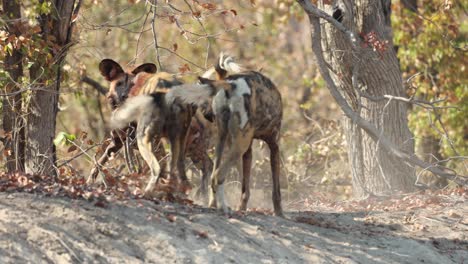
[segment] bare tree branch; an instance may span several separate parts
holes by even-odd
[[[138,51],[141,38],[143,36],[144,30],[145,27],[150,13],[151,13],[151,8],[150,11],[147,12],[145,18],[141,27],[140,33],[138,35],[137,41],[136,45],[135,56],[133,60],[133,62],[135,62],[139,55]]]
[[[151,25],[153,36],[156,53],[156,59],[158,63],[159,70],[163,70],[160,60],[159,46],[158,44],[157,33],[155,27],[156,20],[157,14],[157,1],[155,1],[154,5],[151,6],[151,9],[153,13],[153,16],[151,21]]]
[[[105,95],[108,93],[108,90],[98,82],[85,75],[80,78],[80,81],[85,83],[91,86],[97,90],[100,94]]]
[[[360,92],[360,95],[365,98],[375,102],[381,101],[392,100],[398,101],[419,106],[426,109],[434,109],[432,110],[439,109],[459,109],[459,107],[453,106],[436,106],[436,104],[446,101],[446,98],[440,99],[433,101],[420,100],[420,99],[402,97],[390,95],[386,95],[375,97],[377,96],[372,96],[363,92]]]
[[[209,55],[210,45],[211,47],[210,38],[208,37],[208,33],[205,27],[201,21],[199,17],[195,16],[196,19],[198,23],[201,27],[205,35],[207,43],[207,49],[205,59],[205,68],[207,68],[208,61]],[[193,15],[194,11],[192,7],[188,2],[189,1],[185,0],[184,1],[190,10]]]

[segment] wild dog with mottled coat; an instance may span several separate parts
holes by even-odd
[[[196,167],[201,169],[203,175],[201,193],[205,193],[209,175],[212,169],[213,164],[207,153],[210,130],[206,126],[206,120],[200,115],[194,115],[193,107],[179,104],[169,105],[164,104],[164,96],[172,86],[183,84],[171,74],[162,72],[156,73],[156,66],[152,64],[145,64],[137,68],[144,67],[144,69],[132,74],[125,73],[117,62],[107,59],[102,61],[100,65],[101,72],[111,83],[109,100],[118,106],[115,110],[111,121],[113,127],[122,128],[133,122],[137,122],[136,134],[138,149],[150,168],[151,174],[150,181],[144,192],[150,191],[160,176],[160,166],[158,161],[151,151],[155,137],[166,137],[170,140],[172,158],[170,164],[170,178],[175,180],[176,168],[182,185],[189,186],[185,171],[184,159],[186,154],[191,158]]]
[[[146,63],[141,65],[130,71],[124,71],[122,67],[116,62],[110,59],[103,59],[99,65],[99,70],[101,74],[109,83],[109,89],[106,98],[110,105],[112,110],[114,110],[120,106],[127,98],[129,94],[129,90],[135,76],[141,72],[156,73],[157,69],[155,65],[151,63]],[[99,173],[101,167],[104,166],[107,161],[124,146],[124,142],[128,140],[132,142],[135,140],[136,128],[135,124],[131,124],[122,129],[112,130],[111,133],[110,143],[106,148],[104,152],[92,169],[86,182],[91,183],[95,181]],[[154,150],[158,159],[160,160],[164,158],[166,154],[164,149],[161,145]],[[155,138],[153,143],[157,144],[160,142],[160,138]],[[165,168],[165,163],[163,163],[161,167]]]
[[[250,194],[250,177],[252,158],[252,139],[261,139],[269,145],[273,185],[272,199],[276,216],[282,216],[280,185],[279,177],[280,171],[279,139],[282,117],[282,106],[281,95],[272,81],[259,72],[253,71],[245,71],[235,74],[230,74],[224,71],[222,62],[226,59],[221,59],[215,68],[218,75],[218,80],[211,80],[199,77],[202,85],[187,87],[175,87],[168,93],[167,98],[176,101],[180,100],[203,108],[208,112],[212,111],[215,117],[218,133],[215,154],[215,161],[212,179],[210,206],[216,206],[225,212],[229,212],[224,195],[224,185],[225,177],[232,166],[236,165],[242,177],[242,193],[240,209],[246,210]],[[224,151],[227,144],[228,149]]]

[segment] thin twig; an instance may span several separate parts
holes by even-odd
[[[144,26],[145,28],[150,12],[151,14],[151,8],[150,11],[147,12],[144,20],[139,34],[138,35],[137,41],[136,45],[135,56],[133,60],[135,62],[139,55],[138,50],[141,38],[144,32]]]
[[[59,168],[65,165],[66,165],[77,158],[83,155],[88,151],[98,146],[103,145],[101,144],[96,144],[94,145],[89,147],[85,149],[80,149],[81,152],[69,159],[65,161],[59,165],[57,165],[57,168]],[[88,156],[89,158],[89,155]]]
[[[198,16],[194,16],[198,23],[202,29],[205,35],[207,42],[207,49],[205,59],[205,68],[207,68],[208,62],[209,53],[210,47],[210,38],[208,37],[208,33],[205,27]],[[191,5],[189,4],[187,0],[184,0],[185,4],[187,5],[190,10],[193,15],[194,13],[194,12]]]
[[[152,32],[153,34],[154,44],[156,52],[156,59],[158,63],[159,70],[163,70],[160,60],[159,46],[158,44],[157,33],[155,27],[156,20],[157,16],[157,0],[155,0],[154,6],[153,4],[151,8],[153,15],[151,23]]]

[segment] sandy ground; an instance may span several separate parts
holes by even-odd
[[[116,201],[73,199],[62,197],[47,197],[39,194],[17,193],[0,193],[0,263],[7,263],[468,263],[468,206],[464,199],[450,198],[450,205],[399,211],[368,211],[342,212],[320,208],[308,212],[288,211],[285,219],[272,216],[264,212],[252,211],[227,217],[214,210],[195,206],[138,200]]]

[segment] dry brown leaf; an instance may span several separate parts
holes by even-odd
[[[191,70],[188,64],[184,64],[182,65],[178,68],[180,73],[183,73],[181,74],[186,73],[191,71]]]
[[[69,153],[77,150],[78,148],[74,145],[73,145],[69,147],[67,151]]]

